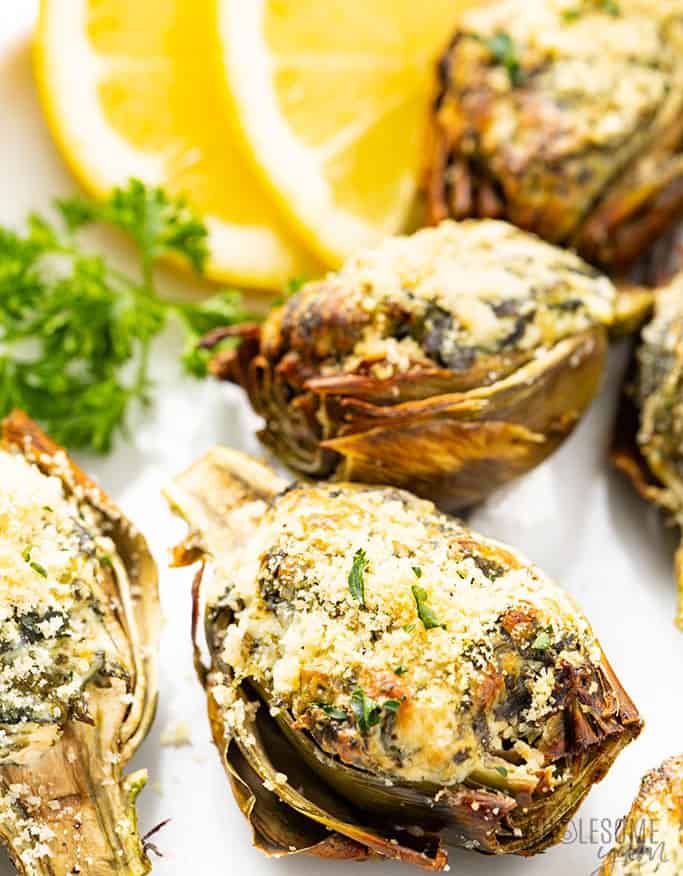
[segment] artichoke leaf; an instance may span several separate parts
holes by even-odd
[[[60,479],[65,496],[73,496],[81,507],[87,505],[98,513],[114,549],[102,564],[101,583],[108,608],[98,613],[109,655],[116,655],[117,666],[109,666],[103,657],[90,678],[86,678],[83,701],[53,724],[49,737],[25,731],[26,746],[0,762],[0,835],[21,874],[28,876],[62,876],[78,872],[99,876],[115,873],[130,875],[148,873],[151,866],[138,830],[135,800],[146,781],[146,770],[125,776],[122,770],[146,734],[153,719],[157,700],[157,655],[160,620],[156,566],[143,537],[97,485],[21,411],[15,411],[3,421],[2,449],[22,456],[44,473]]]
[[[683,113],[683,66],[681,62],[681,4],[620,2],[617,15],[610,15],[606,4],[588,4],[569,22],[562,7],[522,0],[510,0],[504,4],[478,5],[463,18],[439,65],[439,87],[432,113],[424,187],[428,221],[436,223],[446,218],[489,217],[505,219],[556,244],[572,247],[590,262],[622,271],[632,265],[657,238],[676,223],[683,211]],[[501,58],[491,60],[490,43],[500,32],[515,34],[510,47],[515,67],[509,82],[501,82]],[[613,110],[620,104],[615,123],[599,131],[607,109]],[[564,82],[569,70],[575,86],[572,101],[566,101]],[[627,42],[637,49],[625,55],[622,48]],[[650,83],[634,99],[639,83]],[[615,96],[623,89],[623,101]]]
[[[368,737],[356,737],[354,718],[342,709],[331,716],[335,726],[317,724],[318,716],[333,714],[314,700],[312,712],[299,712],[271,692],[269,681],[247,674],[242,678],[226,643],[237,625],[241,602],[231,597],[235,556],[249,555],[254,537],[261,560],[270,555],[258,538],[261,524],[267,539],[273,531],[261,521],[291,497],[316,487],[301,485],[283,490],[283,482],[262,465],[235,451],[217,448],[176,479],[166,492],[174,508],[187,520],[191,533],[189,548],[179,551],[182,562],[198,560],[197,545],[213,561],[215,582],[202,583],[201,575],[195,579],[195,619],[201,590],[207,591],[206,638],[211,664],[205,674],[211,730],[239,807],[252,826],[255,846],[273,855],[302,853],[351,859],[373,856],[397,858],[429,870],[440,870],[446,865],[445,842],[490,853],[535,854],[556,842],[591,786],[602,778],[621,749],[637,735],[642,725],[637,712],[596,645],[593,682],[563,663],[562,703],[548,720],[535,752],[487,753],[457,783],[445,783],[400,777],[391,766],[367,769],[363,759]],[[459,535],[463,549],[476,552],[484,567],[522,569],[523,561],[514,552],[468,533]],[[330,499],[356,488],[363,497],[365,488],[329,485]],[[264,580],[264,599],[279,598]],[[398,493],[386,487],[388,502],[401,501]],[[282,586],[286,587],[290,572],[284,564]],[[272,548],[277,564],[287,556]],[[323,532],[326,518],[314,518]],[[410,709],[409,689],[405,708]]]
[[[228,732],[217,698],[221,692],[221,674],[214,671],[208,674],[208,710],[214,741],[220,751],[238,805],[252,825],[255,845],[270,854],[310,853],[324,858],[363,859],[374,853],[411,862],[426,869],[441,870],[445,864],[445,855],[437,836],[403,837],[404,845],[395,836],[369,830],[360,823],[347,802],[333,793],[297,756],[272,719],[265,714],[258,701],[250,703],[244,690],[240,694],[245,718]],[[172,508],[184,518],[190,527],[190,535],[173,557],[181,564],[195,561],[197,546],[219,562],[222,552],[235,548],[252,530],[264,504],[284,489],[286,482],[274,475],[268,467],[239,452],[216,447],[164,488],[164,493]]]
[[[396,485],[434,500],[446,511],[466,508],[547,458],[571,431],[596,394],[605,361],[608,334],[624,334],[642,321],[652,304],[652,292],[636,287],[619,288],[576,256],[501,222],[487,221],[450,222],[403,237],[389,238],[376,248],[359,254],[323,280],[311,282],[269,315],[259,332],[249,326],[236,347],[216,354],[212,373],[242,386],[265,423],[258,438],[285,463],[305,475],[321,478]],[[210,349],[215,335],[204,340]]]
[[[216,744],[224,754],[224,760],[235,790],[235,782],[239,782],[236,794],[240,807],[252,824],[257,845],[266,852],[281,854],[304,852],[320,856],[363,859],[373,854],[404,861],[429,870],[442,870],[446,860],[439,838],[422,830],[415,837],[404,831],[382,831],[364,826],[359,819],[360,813],[326,786],[292,747],[263,707],[256,701],[248,702],[243,723],[235,726],[231,737],[225,737],[225,727],[215,727],[223,721],[213,711],[210,692],[210,716]]]
[[[338,437],[322,440],[320,446],[341,456],[335,475],[338,479],[371,482],[389,481],[430,497],[447,510],[468,507],[483,498],[493,488],[530,469],[549,455],[574,427],[599,387],[606,350],[606,334],[600,327],[562,341],[494,385],[462,393],[391,406],[374,406],[356,399],[341,399],[345,420]]]

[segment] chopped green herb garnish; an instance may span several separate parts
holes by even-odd
[[[54,509],[51,506],[45,505],[44,504],[43,509],[44,511],[52,513]]]
[[[22,552],[22,557],[25,562],[29,563],[31,559],[31,555],[32,547],[33,546],[29,545]]]
[[[392,712],[396,712],[399,710],[401,703],[399,700],[393,699],[388,699],[383,704],[384,709]]]
[[[112,561],[110,556],[105,554],[106,555],[101,555],[99,558],[99,562],[103,565],[105,566],[112,567]]]
[[[508,771],[505,767],[499,766],[498,766],[494,769],[504,778],[508,776]]]
[[[522,80],[522,73],[517,48],[511,36],[503,31],[498,31],[492,37],[487,37],[477,34],[472,34],[473,38],[486,46],[496,63],[504,67],[508,75],[509,80],[512,85],[516,85]]]
[[[404,667],[400,665],[396,667],[394,671],[396,675],[401,676],[407,673],[408,670]]]
[[[412,567],[411,567],[414,574],[416,578],[420,579],[422,576],[422,570],[420,567],[414,566]]]
[[[415,623],[410,623],[408,624],[407,624],[402,627],[403,631],[407,632],[411,632],[414,631],[416,626]]]
[[[412,591],[416,604],[418,615],[424,626],[428,630],[435,628],[441,628],[446,629],[446,626],[437,619],[431,607],[427,605],[428,595],[426,590],[416,585],[412,585]]]
[[[604,12],[614,17],[621,16],[621,9],[619,3],[614,0],[583,0],[583,4],[563,10],[562,15],[563,19],[568,22],[575,21],[592,9]]]
[[[357,688],[351,695],[351,703],[357,722],[359,730],[364,734],[368,733],[371,728],[375,726],[380,722],[382,709],[379,704],[372,699],[366,696],[364,692],[361,688]]]
[[[339,720],[337,721],[345,720],[348,716],[344,710],[322,703],[316,703],[314,704],[334,720]]]
[[[38,574],[43,578],[47,578],[47,572],[43,566],[38,563],[34,561],[30,561],[29,566]]]
[[[364,573],[368,565],[368,561],[365,551],[361,548],[356,551],[348,578],[348,582],[349,590],[353,598],[359,603],[362,608],[366,608],[365,598]]]
[[[182,198],[169,198],[162,190],[131,179],[126,186],[114,189],[106,201],[96,202],[80,197],[58,200],[55,204],[61,223],[54,223],[39,215],[30,215],[25,233],[0,227],[0,417],[19,406],[40,421],[55,440],[69,447],[108,452],[116,432],[124,428],[131,403],[149,403],[152,385],[149,375],[150,345],[172,314],[186,329],[187,345],[183,361],[187,372],[204,375],[210,351],[198,349],[199,338],[211,329],[248,318],[235,291],[222,292],[200,303],[165,302],[157,294],[153,269],[158,258],[171,254],[181,257],[197,271],[202,270],[207,257],[207,229]],[[84,227],[101,223],[113,225],[128,234],[135,243],[139,265],[138,277],[116,270],[100,255],[84,249],[76,236]]]
[[[546,650],[550,647],[551,643],[551,639],[548,631],[542,630],[536,637],[532,644],[532,648],[536,650]]]

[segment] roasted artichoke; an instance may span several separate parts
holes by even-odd
[[[650,772],[643,778],[640,791],[629,814],[620,828],[615,848],[608,855],[600,872],[601,876],[678,876],[683,872],[683,755],[667,759],[659,768]]]
[[[196,633],[202,590],[206,599],[205,628],[211,664],[199,669],[207,687],[210,724],[239,806],[252,825],[256,846],[276,855],[303,852],[335,858],[389,857],[438,871],[447,865],[442,840],[482,852],[534,854],[556,841],[593,783],[604,776],[617,754],[642,729],[638,713],[617,680],[587,622],[568,595],[512,550],[475,534],[428,503],[396,488],[353,484],[287,485],[267,467],[237,452],[217,447],[175,480],[166,491],[171,505],[189,522],[190,534],[174,553],[176,565],[203,560],[194,588]]]
[[[156,704],[156,654],[159,619],[156,568],[144,540],[103,492],[23,414],[16,411],[4,421],[0,458],[0,702],[0,840],[7,847],[20,874],[30,876],[65,876],[79,873],[96,876],[145,874],[151,868],[136,825],[135,798],[145,783],[145,770],[124,777],[121,771],[148,731]]]
[[[538,464],[566,438],[595,394],[601,378],[609,328],[624,327],[649,305],[650,293],[618,292],[610,281],[573,254],[551,246],[505,223],[491,221],[446,222],[410,236],[387,239],[381,246],[349,260],[341,270],[306,286],[268,317],[265,324],[214,332],[203,340],[206,348],[217,344],[227,335],[241,335],[240,347],[215,354],[211,367],[214,374],[244,386],[256,411],[266,419],[260,438],[294,469],[314,477],[397,485],[434,500],[447,511],[472,505],[500,485]]]
[[[617,466],[627,474],[643,497],[656,503],[668,513],[674,523],[683,529],[683,275],[677,275],[671,282],[656,292],[654,317],[642,331],[642,340],[637,350],[632,372],[627,379],[624,397],[619,415],[612,455]],[[676,569],[679,597],[677,623],[683,630],[683,540],[676,556]]]
[[[429,220],[474,217],[506,219],[557,244],[573,247],[591,263],[622,269],[639,257],[647,246],[683,214],[683,0],[502,0],[467,11],[441,63],[439,92],[433,109],[425,188]]]

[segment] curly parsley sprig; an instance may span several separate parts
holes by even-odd
[[[205,373],[207,352],[198,348],[197,341],[210,329],[250,318],[241,305],[239,294],[229,289],[199,303],[166,302],[158,298],[153,270],[158,258],[175,254],[201,273],[208,255],[206,227],[182,198],[171,198],[162,190],[131,179],[127,185],[114,190],[106,201],[100,203],[77,197],[57,200],[55,206],[60,221],[54,224],[38,214],[29,216],[25,233],[0,227],[0,416],[19,406],[41,422],[58,442],[72,448],[86,448],[101,452],[110,451],[115,433],[124,428],[131,402],[150,403],[152,385],[148,374],[151,343],[172,315],[185,327],[186,345],[183,360],[186,371],[199,377]],[[139,276],[133,277],[110,266],[102,256],[83,249],[77,235],[84,227],[102,223],[114,225],[133,239],[139,258]]]

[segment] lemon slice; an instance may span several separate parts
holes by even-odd
[[[250,153],[267,184],[307,242],[332,264],[404,226],[413,206],[424,143],[426,117],[433,92],[434,63],[450,37],[466,0],[264,0],[218,0],[226,79],[230,102]]]
[[[208,272],[212,279],[273,289],[295,274],[315,272],[313,261],[285,230],[271,197],[243,156],[226,116],[221,50],[217,32],[215,0],[43,0],[35,55],[38,82],[52,132],[68,164],[85,187],[99,197],[134,175],[147,183],[161,185],[171,194],[185,194],[207,222],[211,257]]]

